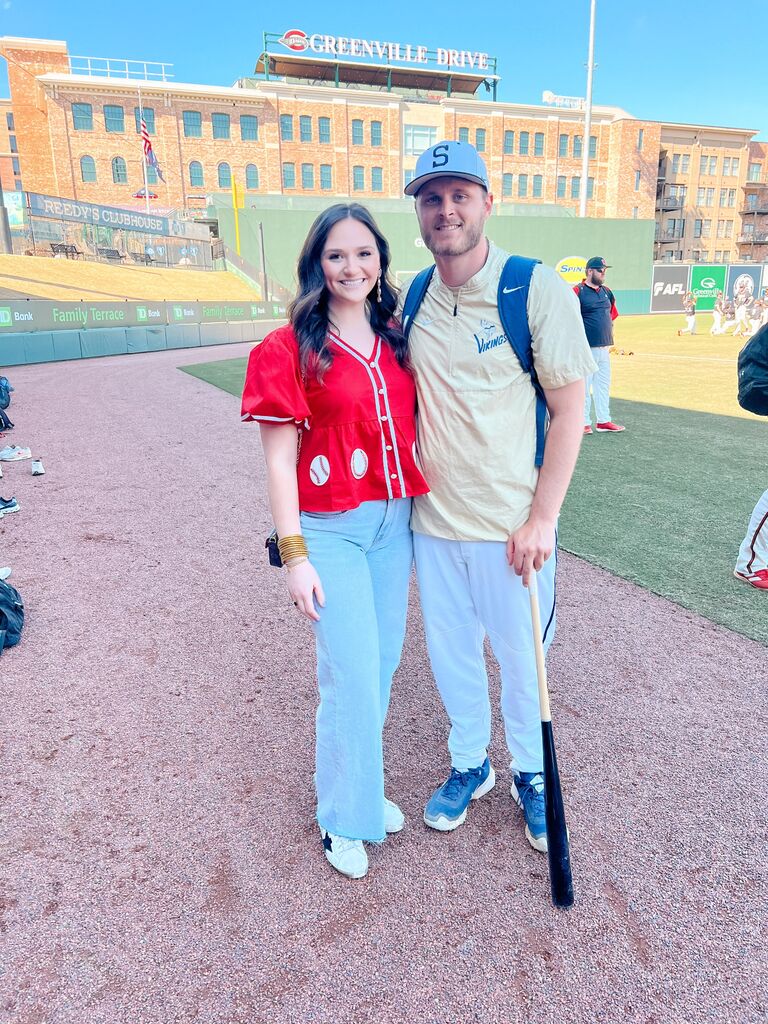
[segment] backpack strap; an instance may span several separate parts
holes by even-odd
[[[413,319],[419,308],[427,292],[436,268],[434,264],[419,272],[410,283],[404,302],[401,320],[402,331],[407,342],[412,325]]]
[[[498,287],[497,302],[499,313],[505,333],[524,371],[529,375],[536,394],[536,443],[535,464],[538,468],[542,465],[548,420],[548,412],[543,389],[538,379],[533,361],[532,340],[528,322],[527,306],[531,277],[535,266],[542,261],[513,255],[508,258],[501,273]]]

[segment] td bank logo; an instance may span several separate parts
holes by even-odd
[[[184,319],[184,312],[183,307],[179,306],[173,306],[173,314],[174,320],[180,321]]]
[[[7,327],[12,325],[12,313],[10,307],[0,307],[0,327]]]
[[[146,322],[148,318],[147,311],[146,307],[138,306],[136,311],[137,315],[137,320],[140,322]]]

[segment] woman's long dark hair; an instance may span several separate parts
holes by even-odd
[[[311,372],[320,379],[332,362],[332,355],[327,337],[328,323],[328,295],[321,260],[329,232],[340,221],[351,218],[357,220],[370,230],[376,240],[381,266],[381,303],[377,298],[377,288],[372,289],[368,297],[369,320],[372,328],[391,348],[401,366],[407,366],[407,345],[401,330],[393,319],[397,301],[398,292],[389,279],[390,252],[388,244],[369,211],[359,203],[338,203],[323,211],[315,220],[306,239],[299,257],[297,271],[299,285],[297,294],[287,311],[299,344],[300,361],[303,374]]]

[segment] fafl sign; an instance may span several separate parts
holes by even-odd
[[[654,265],[651,292],[651,312],[681,312],[683,308],[683,299],[689,287],[689,274],[690,268],[686,266],[662,265]]]

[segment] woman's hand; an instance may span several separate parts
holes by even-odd
[[[320,608],[325,606],[325,599],[321,581],[315,569],[309,560],[305,560],[292,567],[286,567],[286,582],[290,596],[297,609],[311,620],[318,621],[320,617],[315,607],[315,597]]]

